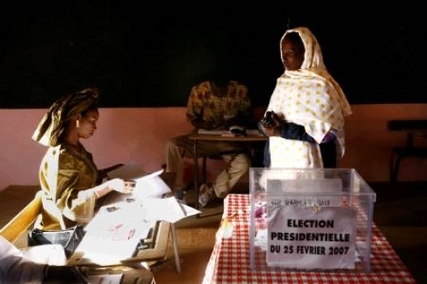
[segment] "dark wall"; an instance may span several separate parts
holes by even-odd
[[[315,33],[322,47],[326,66],[343,88],[351,104],[376,103],[426,103],[427,91],[423,68],[426,64],[423,22],[423,9],[414,6],[394,7],[390,5],[374,10],[370,7],[346,3],[340,6],[312,6],[298,7],[287,4],[270,4],[270,0],[249,4],[244,1],[230,1],[226,4],[198,1],[195,5],[159,2],[152,3],[136,1],[129,3],[118,1],[114,4],[102,0],[98,5],[88,1],[51,1],[33,1],[29,4],[15,3],[0,12],[0,108],[30,108],[47,107],[60,96],[93,85],[99,87],[102,93],[101,105],[105,107],[185,106],[191,86],[214,69],[219,59],[227,59],[229,71],[233,73],[235,78],[247,84],[255,105],[266,105],[277,78],[282,72],[279,50],[279,41],[287,26],[306,25]]]

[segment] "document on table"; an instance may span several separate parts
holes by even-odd
[[[113,204],[116,202],[120,202],[131,199],[138,201],[144,208],[147,220],[164,221],[174,223],[184,218],[202,213],[200,211],[177,201],[175,197],[159,198],[172,191],[159,175],[164,171],[162,170],[149,174],[145,174],[136,166],[131,164],[129,165],[125,165],[109,173],[109,178],[117,177],[130,178],[136,181],[135,189],[131,195],[126,195],[114,193],[110,193],[111,196],[107,196],[103,204]],[[142,175],[139,177],[136,175]]]
[[[134,200],[130,202],[124,201],[101,207],[99,211],[85,228],[86,234],[69,261],[70,265],[81,265],[93,263],[101,265],[111,265],[120,264],[120,261],[132,257],[136,250],[141,239],[147,238],[149,231],[154,225],[155,221],[151,221],[146,218],[147,215],[140,203]]]
[[[158,197],[162,197],[163,195],[171,192],[171,190],[167,184],[163,180],[159,175],[163,173],[163,169],[156,172],[134,179],[136,181],[136,185],[134,190],[132,194],[139,198]]]
[[[187,217],[202,213],[201,211],[181,203],[174,197],[170,197],[168,198],[148,198],[143,201],[143,205],[147,213],[147,217],[151,220],[166,221],[172,223],[176,222]]]
[[[71,265],[83,265],[87,264],[110,265],[120,264],[121,261],[133,257],[141,240],[146,239],[151,229],[157,221],[165,221],[173,223],[190,216],[201,213],[200,211],[186,205],[179,203],[175,197],[161,198],[165,193],[172,191],[167,185],[159,176],[163,170],[150,174],[131,179],[136,180],[136,186],[132,194],[123,194],[112,192],[106,196],[102,206],[85,228],[86,233],[85,236],[68,262]],[[110,178],[121,176],[128,178],[132,175],[126,173],[141,174],[132,165],[126,172],[126,166],[114,170]]]

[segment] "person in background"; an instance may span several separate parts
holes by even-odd
[[[115,166],[100,171],[95,164],[91,153],[86,150],[80,140],[90,138],[97,129],[96,124],[99,118],[97,103],[100,92],[95,88],[88,88],[73,94],[67,95],[53,103],[40,122],[33,135],[32,139],[45,146],[49,147],[42,160],[39,172],[39,177],[42,194],[42,205],[41,222],[35,226],[47,230],[55,230],[68,228],[77,224],[88,222],[80,216],[86,215],[88,210],[93,210],[97,200],[112,191],[126,194],[131,193],[134,184],[117,178],[103,182],[107,171]]]
[[[340,86],[329,73],[324,64],[320,46],[316,38],[307,27],[297,27],[286,31],[280,41],[281,58],[285,69],[284,73],[278,78],[276,86],[272,94],[264,117],[258,124],[259,128],[269,139],[266,144],[264,156],[264,166],[275,168],[335,168],[345,152],[345,135],[344,131],[345,117],[352,113],[351,108]]]
[[[35,262],[26,256],[16,247],[2,236],[0,234],[0,283],[13,283],[17,284],[38,283],[77,283],[89,283],[86,277],[87,272],[85,268],[80,268],[73,266],[57,266],[39,263]]]
[[[235,80],[230,80],[225,70],[217,70],[213,75],[192,87],[187,104],[186,117],[195,129],[216,130],[229,129],[230,126],[237,125],[248,128],[253,122],[252,108],[247,86]],[[216,197],[224,198],[250,167],[250,157],[246,148],[238,143],[218,141],[198,141],[197,148],[199,156],[220,156],[227,163],[227,167],[217,176],[214,182],[200,185],[199,196],[198,202],[201,209]],[[184,172],[184,157],[192,157],[193,149],[193,141],[189,139],[189,134],[170,138],[166,145],[166,172],[176,172],[176,178],[172,188],[177,198],[182,200],[185,184],[183,180]]]

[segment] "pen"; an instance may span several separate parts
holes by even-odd
[[[128,234],[128,239],[127,237],[128,240],[132,238],[133,237],[135,233],[135,229],[131,229],[133,230],[130,230]]]
[[[123,226],[123,224],[121,223],[119,224],[118,224],[109,228],[109,231],[115,231]]]

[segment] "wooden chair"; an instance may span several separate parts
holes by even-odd
[[[399,174],[400,165],[401,161],[405,158],[418,158],[423,159],[427,158],[427,147],[423,146],[416,146],[414,142],[415,138],[427,139],[427,119],[410,119],[408,120],[392,120],[388,121],[387,125],[387,129],[391,131],[400,131],[406,134],[406,145],[400,146],[392,147],[392,151],[390,159],[390,182],[396,182],[398,178]]]

